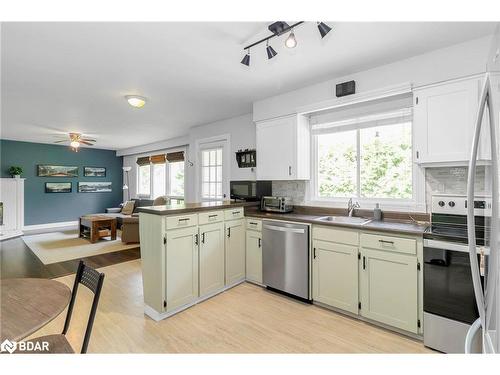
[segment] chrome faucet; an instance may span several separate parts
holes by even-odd
[[[348,202],[348,216],[351,217],[352,217],[353,213],[356,208],[360,208],[360,206],[358,202],[353,203],[352,198],[350,198]]]

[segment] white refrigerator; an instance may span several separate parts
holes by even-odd
[[[475,197],[476,179],[481,178],[491,193],[492,203],[491,217],[488,240],[489,254],[487,258],[478,257],[476,249],[476,241],[474,223],[474,204],[469,204],[467,208],[468,238],[472,276],[477,306],[480,316],[470,328],[465,341],[465,353],[472,353],[472,343],[476,335],[482,335],[482,353],[500,353],[500,259],[499,252],[500,228],[499,205],[500,196],[499,181],[499,143],[500,129],[499,125],[500,109],[500,25],[499,23],[492,41],[488,58],[480,99],[480,104],[475,123],[475,131],[468,171],[467,202],[473,202]],[[491,158],[485,163],[480,164],[476,161],[479,148],[485,146],[480,142],[481,134],[486,134],[489,132],[488,152]],[[484,173],[477,173],[479,167],[483,169]]]

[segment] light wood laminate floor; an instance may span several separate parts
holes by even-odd
[[[305,304],[271,292],[249,283],[242,284],[165,320],[157,323],[143,314],[142,280],[140,259],[101,268],[106,275],[89,349],[91,353],[288,353],[430,353],[421,342],[403,336],[313,305]],[[75,350],[79,351],[88,316],[92,294],[80,286],[68,338]],[[58,318],[30,337],[61,332],[66,312],[62,313]],[[72,287],[74,274],[57,279]]]

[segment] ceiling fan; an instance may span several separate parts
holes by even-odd
[[[93,146],[96,141],[95,139],[87,138],[86,138],[80,133],[69,133],[68,135],[69,139],[63,139],[55,141],[53,142],[56,143],[62,143],[69,142],[70,147],[74,150],[72,151],[78,152],[78,149],[82,143],[83,145]]]

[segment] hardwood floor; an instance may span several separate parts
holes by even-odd
[[[14,278],[23,277],[46,278],[54,278],[75,273],[78,265],[79,259],[71,260],[52,264],[44,265],[25,243],[20,237],[2,241],[0,244],[0,278]],[[97,268],[128,261],[140,258],[140,248],[136,248],[82,258],[89,267]]]
[[[89,347],[89,353],[291,353],[432,353],[420,342],[316,306],[299,302],[248,283],[242,284],[165,320],[156,322],[147,317],[143,313],[141,266],[140,259],[105,267],[99,270],[106,274],[100,302]],[[79,295],[75,307],[68,338],[75,350],[79,351],[86,325],[92,295],[84,288],[79,288]],[[66,312],[32,336],[61,332]],[[57,279],[71,287],[75,276],[71,275]]]

